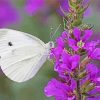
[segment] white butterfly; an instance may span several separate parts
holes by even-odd
[[[48,56],[50,52],[50,50],[54,45],[53,41],[46,44],[42,41],[34,36],[30,35],[26,33],[14,30],[8,29],[0,29],[0,65],[2,70],[7,77],[14,81],[19,82],[23,82],[28,80],[32,78],[38,71],[47,59]]]

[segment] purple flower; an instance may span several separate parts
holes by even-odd
[[[73,82],[72,80],[70,85],[68,85],[59,81],[55,79],[52,79],[45,88],[44,91],[45,93],[48,97],[53,96],[54,96],[56,100],[68,100],[66,99],[70,100],[74,100],[75,98],[75,94],[74,96],[73,90],[75,89],[75,85],[76,87],[74,80]]]
[[[96,86],[95,87],[97,88],[95,88],[97,92],[100,92],[100,75],[97,79],[96,77],[96,81],[94,82],[96,82]],[[100,70],[99,69],[99,71],[100,71]]]
[[[97,77],[99,71],[97,67],[93,64],[89,63],[86,67],[86,69],[88,74],[88,78],[93,81],[95,81]]]
[[[26,3],[25,9],[29,14],[30,15],[34,15],[38,12],[42,10],[43,10],[45,4],[45,0],[27,0]]]
[[[66,76],[66,73],[70,73],[71,72],[76,68],[79,66],[80,56],[79,55],[75,55],[71,56],[72,55],[68,54],[64,49],[59,60],[56,62],[54,70],[58,72],[60,74],[58,75],[62,77]]]
[[[59,59],[61,55],[62,50],[63,52],[63,48],[59,46],[57,47],[52,49],[51,52],[51,57],[55,59],[56,61],[59,60]]]
[[[92,91],[89,91],[89,94],[92,94],[93,91],[97,91],[95,93],[99,91],[100,93],[100,78],[98,77],[99,73],[99,69],[94,65],[95,64],[89,63],[86,67],[87,76],[86,77],[83,81],[82,83],[86,82],[88,80],[89,81],[90,79],[90,84],[94,84],[95,87],[94,87]]]
[[[65,45],[63,38],[61,37],[57,38],[56,41],[57,45],[63,48],[64,48],[64,43]]]
[[[56,39],[57,47],[53,48],[51,51],[51,57],[55,58],[57,62],[58,59],[59,60],[60,57],[62,52],[63,52],[64,47],[65,43],[64,40],[65,36],[65,32],[64,31],[63,35]]]
[[[87,99],[88,100],[100,100],[100,88],[99,86],[99,90],[98,92],[97,88],[93,89],[92,91],[88,92],[89,96]]]
[[[62,38],[65,39],[66,39],[68,35],[66,31],[63,31],[61,35]]]
[[[89,56],[91,59],[100,60],[100,48],[97,48],[93,50],[94,51],[89,52]]]
[[[100,97],[96,96],[98,97],[93,97],[86,99],[89,100],[100,100]]]
[[[89,52],[90,53],[94,51],[97,45],[98,46],[100,42],[99,40],[96,41],[92,41],[87,43],[86,46],[86,47]]]
[[[81,80],[81,86],[84,87],[83,90],[83,92],[87,94],[87,99],[85,100],[100,100],[96,98],[100,98],[100,97],[96,95],[100,92],[100,78],[98,77],[99,71],[99,70],[94,64],[90,63],[86,66],[86,70],[87,74],[86,77]],[[90,87],[92,88],[89,88]]]
[[[71,48],[76,51],[80,49],[83,49],[88,50],[87,44],[87,40],[89,40],[93,33],[93,31],[91,30],[85,30],[84,33],[82,32],[81,31],[79,28],[74,28],[74,29],[73,33],[75,38],[73,39],[69,37],[68,39],[68,43]],[[90,45],[94,44],[92,43],[92,41]]]
[[[17,10],[16,9],[12,4],[10,0],[0,0],[0,27],[5,27],[12,23],[16,23],[14,22],[18,21],[19,16]]]

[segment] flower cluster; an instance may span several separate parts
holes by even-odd
[[[100,83],[99,72],[98,74],[99,70],[92,62],[89,61],[94,60],[100,60],[100,48],[95,47],[99,44],[99,41],[94,41],[88,42],[88,40],[93,33],[92,30],[86,30],[82,31],[78,28],[74,28],[73,33],[73,38],[66,32],[64,31],[60,37],[56,39],[57,45],[56,47],[52,49],[51,56],[54,59],[55,63],[54,70],[59,74],[60,80],[52,79],[48,84],[45,89],[45,92],[47,96],[55,96],[56,100],[75,100],[75,99],[77,96],[77,80],[81,81],[80,82],[81,92],[81,94],[85,95],[89,95],[90,97],[94,94],[91,94],[91,91],[96,91],[95,93],[98,91],[100,91],[100,86],[99,81]],[[81,60],[82,56],[83,56],[83,52],[86,54],[85,59]],[[70,98],[72,99],[69,99]]]
[[[73,16],[69,19],[67,16],[67,22],[66,29],[56,40],[56,47],[51,49],[51,58],[53,59],[54,63],[54,72],[55,70],[58,74],[58,78],[57,79],[53,78],[47,85],[44,90],[45,93],[48,97],[53,96],[54,96],[56,100],[99,100],[100,98],[100,79],[99,68],[97,67],[96,66],[94,61],[96,60],[100,60],[100,49],[98,46],[100,43],[100,41],[99,40],[93,41],[89,41],[89,40],[93,34],[93,31],[91,27],[87,26],[84,27],[80,25],[83,23],[75,23],[74,26],[71,22],[70,24],[70,19],[73,22],[76,20],[78,20],[79,22],[80,15],[78,15],[76,11],[77,9],[77,3],[76,6],[75,5],[73,6],[75,15],[71,12],[70,14],[72,14]],[[72,3],[71,4],[78,0],[68,0]],[[76,18],[72,17],[77,15],[77,18],[75,17]],[[85,16],[82,14],[81,14],[81,15]],[[79,3],[80,5],[80,2]],[[74,7],[75,6],[75,9]],[[83,9],[83,6],[82,7]]]

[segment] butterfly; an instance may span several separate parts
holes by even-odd
[[[38,38],[29,34],[15,30],[7,29],[0,29],[0,65],[3,72],[7,77],[16,82],[24,82],[34,77],[41,67],[46,61],[48,57],[49,55],[50,57],[50,49],[54,47],[54,43],[51,41],[45,44],[45,43]]]

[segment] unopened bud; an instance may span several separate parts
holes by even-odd
[[[84,69],[86,65],[90,62],[90,60],[87,56],[84,60],[83,58],[83,62],[82,60],[80,67],[81,65],[81,69]]]
[[[84,78],[84,76],[85,78],[87,74],[86,70],[85,72],[81,72],[78,77],[80,79]]]
[[[87,80],[82,86],[81,89],[83,94],[85,92],[85,88],[88,87],[88,86],[91,82],[91,80]]]
[[[89,84],[91,85],[87,85],[89,86],[85,88],[85,93],[86,93],[94,89],[95,88],[95,84],[93,83]]]

